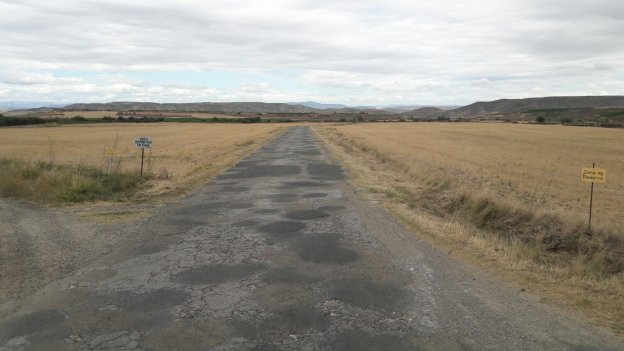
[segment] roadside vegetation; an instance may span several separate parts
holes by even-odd
[[[56,165],[44,162],[28,162],[6,159],[0,159],[0,196],[4,197],[24,199],[41,203],[56,204],[90,201],[126,201],[133,197],[142,184],[150,178],[142,177],[135,173],[116,173],[107,174],[95,167],[89,166]]]
[[[220,118],[216,117],[208,118],[177,118],[155,117],[135,117],[131,116],[127,117],[121,116],[115,117],[105,116],[101,118],[86,118],[81,116],[77,116],[69,118],[52,118],[30,117],[4,117],[0,114],[0,127],[51,124],[83,124],[106,123],[153,123],[166,122],[189,123],[241,123],[245,124],[254,123],[269,123],[273,121],[266,119],[262,119],[258,117],[228,118]]]
[[[568,306],[585,313],[597,324],[607,325],[624,335],[624,248],[624,218],[620,215],[624,205],[624,166],[620,160],[624,150],[624,134],[619,130],[576,128],[557,126],[526,126],[503,124],[391,124],[351,125],[316,128],[317,132],[335,154],[347,164],[356,182],[370,197],[381,197],[388,209],[420,233],[477,263],[490,268],[532,290],[540,292],[547,301]],[[591,166],[592,161],[608,171],[608,183],[595,186],[594,218],[591,232],[587,229],[588,184],[580,182],[580,168]]]
[[[99,201],[112,202],[158,202],[181,195],[212,178],[264,144],[282,130],[283,126],[278,124],[249,125],[243,124],[208,124],[204,125],[186,124],[95,124],[79,125],[53,127],[35,126],[27,128],[16,128],[0,129],[0,196],[25,199],[45,204],[58,204]],[[134,146],[133,139],[142,136],[149,136],[153,141],[153,147],[145,152],[143,177],[139,176],[141,165],[141,151]],[[114,150],[112,155],[107,154],[110,149]]]

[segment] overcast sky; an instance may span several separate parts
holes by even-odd
[[[151,0],[53,0],[0,0],[0,103],[10,101],[91,102],[127,101],[183,102],[206,101],[262,101],[266,102],[313,101],[354,105],[414,104],[467,104],[475,101],[555,95],[624,95],[624,0],[448,0],[428,1],[386,0],[380,1],[342,0],[230,0],[226,1],[192,0],[163,1]]]

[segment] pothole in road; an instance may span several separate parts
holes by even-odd
[[[336,234],[321,234],[302,238],[297,244],[299,258],[305,261],[317,263],[326,263],[343,264],[357,260],[359,256],[355,251],[345,248],[339,246],[339,236]]]
[[[230,281],[234,281],[246,278],[259,272],[266,269],[266,264],[258,262],[254,262],[252,263],[243,263],[228,265],[223,265],[219,264],[213,265],[206,265],[192,268],[181,272],[175,275],[174,279],[187,284],[209,284],[222,283]]]
[[[383,282],[374,282],[372,278],[368,279],[360,278],[346,278],[344,279],[337,279],[330,282],[328,289],[331,297],[365,309],[370,308],[375,308],[390,311],[398,311],[405,308],[409,301],[409,294],[400,286]]]
[[[290,211],[285,214],[285,218],[296,220],[312,220],[324,218],[330,215],[326,213],[318,210],[293,210],[295,211]]]
[[[414,345],[408,339],[390,335],[374,336],[358,330],[349,330],[338,335],[331,341],[330,346],[332,350],[339,351],[355,350],[362,351],[390,350],[397,351],[408,351],[417,350],[416,345]]]

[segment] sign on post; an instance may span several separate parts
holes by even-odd
[[[116,150],[115,148],[109,148],[108,150],[107,148],[108,162],[108,174],[110,174],[112,170],[112,158],[115,154]]]
[[[594,183],[599,183],[604,184],[606,181],[606,169],[596,168],[594,162],[591,168],[582,168],[582,175],[581,179],[583,182],[587,182],[591,183],[590,201],[589,212],[588,231],[591,232],[592,209],[593,205],[593,195]]]
[[[582,171],[582,181],[586,182],[595,183],[605,183],[606,181],[606,169],[596,168],[583,168]]]
[[[152,141],[150,137],[139,137],[134,140],[134,142],[137,148],[145,149],[146,148],[151,148],[152,146]]]
[[[135,145],[136,147],[141,149],[141,166],[140,175],[142,176],[143,172],[144,158],[144,152],[146,148],[151,148],[152,146],[152,141],[150,137],[139,137],[134,140]]]

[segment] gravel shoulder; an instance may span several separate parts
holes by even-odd
[[[53,210],[23,201],[0,199],[0,266],[2,270],[0,276],[0,302],[20,296],[27,295],[53,281],[64,277],[91,262],[95,258],[108,252],[127,239],[129,233],[136,224],[107,224],[85,220],[76,215],[72,209],[57,209]]]

